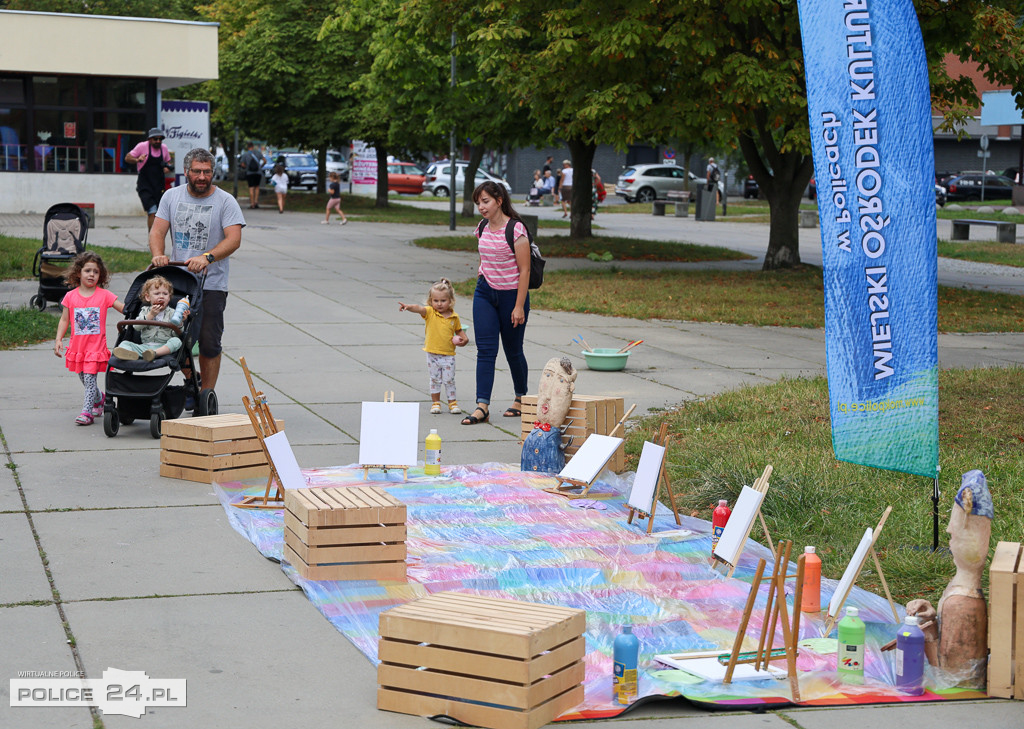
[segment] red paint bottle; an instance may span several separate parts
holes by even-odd
[[[727,504],[727,500],[721,499],[718,505],[713,512],[712,524],[713,528],[712,543],[712,554],[714,554],[714,550],[725,527],[730,517],[732,512]]]
[[[808,545],[805,549],[805,556],[801,611],[808,613],[818,613],[821,609],[820,605],[821,559],[817,556],[815,547]]]

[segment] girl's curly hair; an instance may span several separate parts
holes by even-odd
[[[97,253],[90,251],[84,251],[76,256],[72,264],[68,269],[64,277],[67,285],[70,287],[78,287],[81,282],[81,271],[88,262],[96,263],[99,268],[100,272],[99,280],[97,284],[98,287],[105,287],[109,282],[110,274],[102,259]]]

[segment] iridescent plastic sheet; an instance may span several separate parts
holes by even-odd
[[[582,503],[542,491],[556,484],[554,478],[523,473],[516,466],[492,463],[444,468],[441,477],[424,476],[421,468],[410,469],[407,482],[400,471],[371,471],[369,478],[407,506],[408,582],[304,581],[287,562],[281,566],[331,623],[376,665],[379,612],[436,592],[453,590],[587,610],[585,702],[561,719],[597,718],[619,714],[624,709],[612,700],[612,643],[622,624],[631,623],[641,645],[640,697],[681,695],[700,703],[751,707],[791,702],[788,682],[773,680],[734,682],[729,685],[697,679],[654,661],[653,655],[698,650],[730,652],[759,556],[772,565],[769,550],[750,539],[733,578],[728,579],[710,568],[710,523],[682,515],[682,527],[676,525],[669,508],[659,507],[652,536],[646,534],[646,519],[627,524],[626,500],[632,477],[604,473],[590,492],[611,496]],[[878,649],[895,636],[897,626],[886,600],[855,587],[848,599],[868,625],[865,686],[841,686],[835,678],[835,640],[819,640],[824,623],[820,616],[801,616],[800,636],[811,641],[802,647],[798,661],[802,704],[862,703],[980,697],[981,693],[939,689],[929,672],[923,697],[906,697],[895,690],[893,654]],[[235,482],[216,487],[232,525],[270,559],[281,560],[283,519],[281,511],[242,510],[229,505],[244,496],[263,492],[264,484]],[[365,485],[362,469],[354,466],[302,470],[309,487]],[[744,650],[756,649],[768,587],[763,586],[748,627]],[[827,603],[837,582],[822,578],[822,605]],[[846,565],[828,565],[829,570],[840,573]],[[658,536],[681,528],[691,533]],[[781,627],[773,644],[782,646]]]

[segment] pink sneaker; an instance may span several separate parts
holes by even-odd
[[[94,418],[103,416],[104,411],[105,397],[105,393],[101,393],[101,398],[99,402],[94,404],[92,408],[91,413]]]

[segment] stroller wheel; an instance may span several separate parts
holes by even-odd
[[[119,430],[119,416],[117,410],[111,409],[106,409],[103,418],[103,424],[104,432],[107,437],[115,437]]]
[[[161,425],[163,418],[163,412],[162,409],[159,413],[155,413],[150,416],[150,434],[155,439],[159,439],[161,436]]]
[[[41,294],[36,294],[31,297],[30,302],[30,306],[34,307],[40,311],[45,311],[47,304],[46,300]]]
[[[214,390],[210,389],[205,389],[200,392],[197,402],[197,406],[194,414],[200,416],[213,415],[217,415],[219,411],[219,405],[217,396]]]

